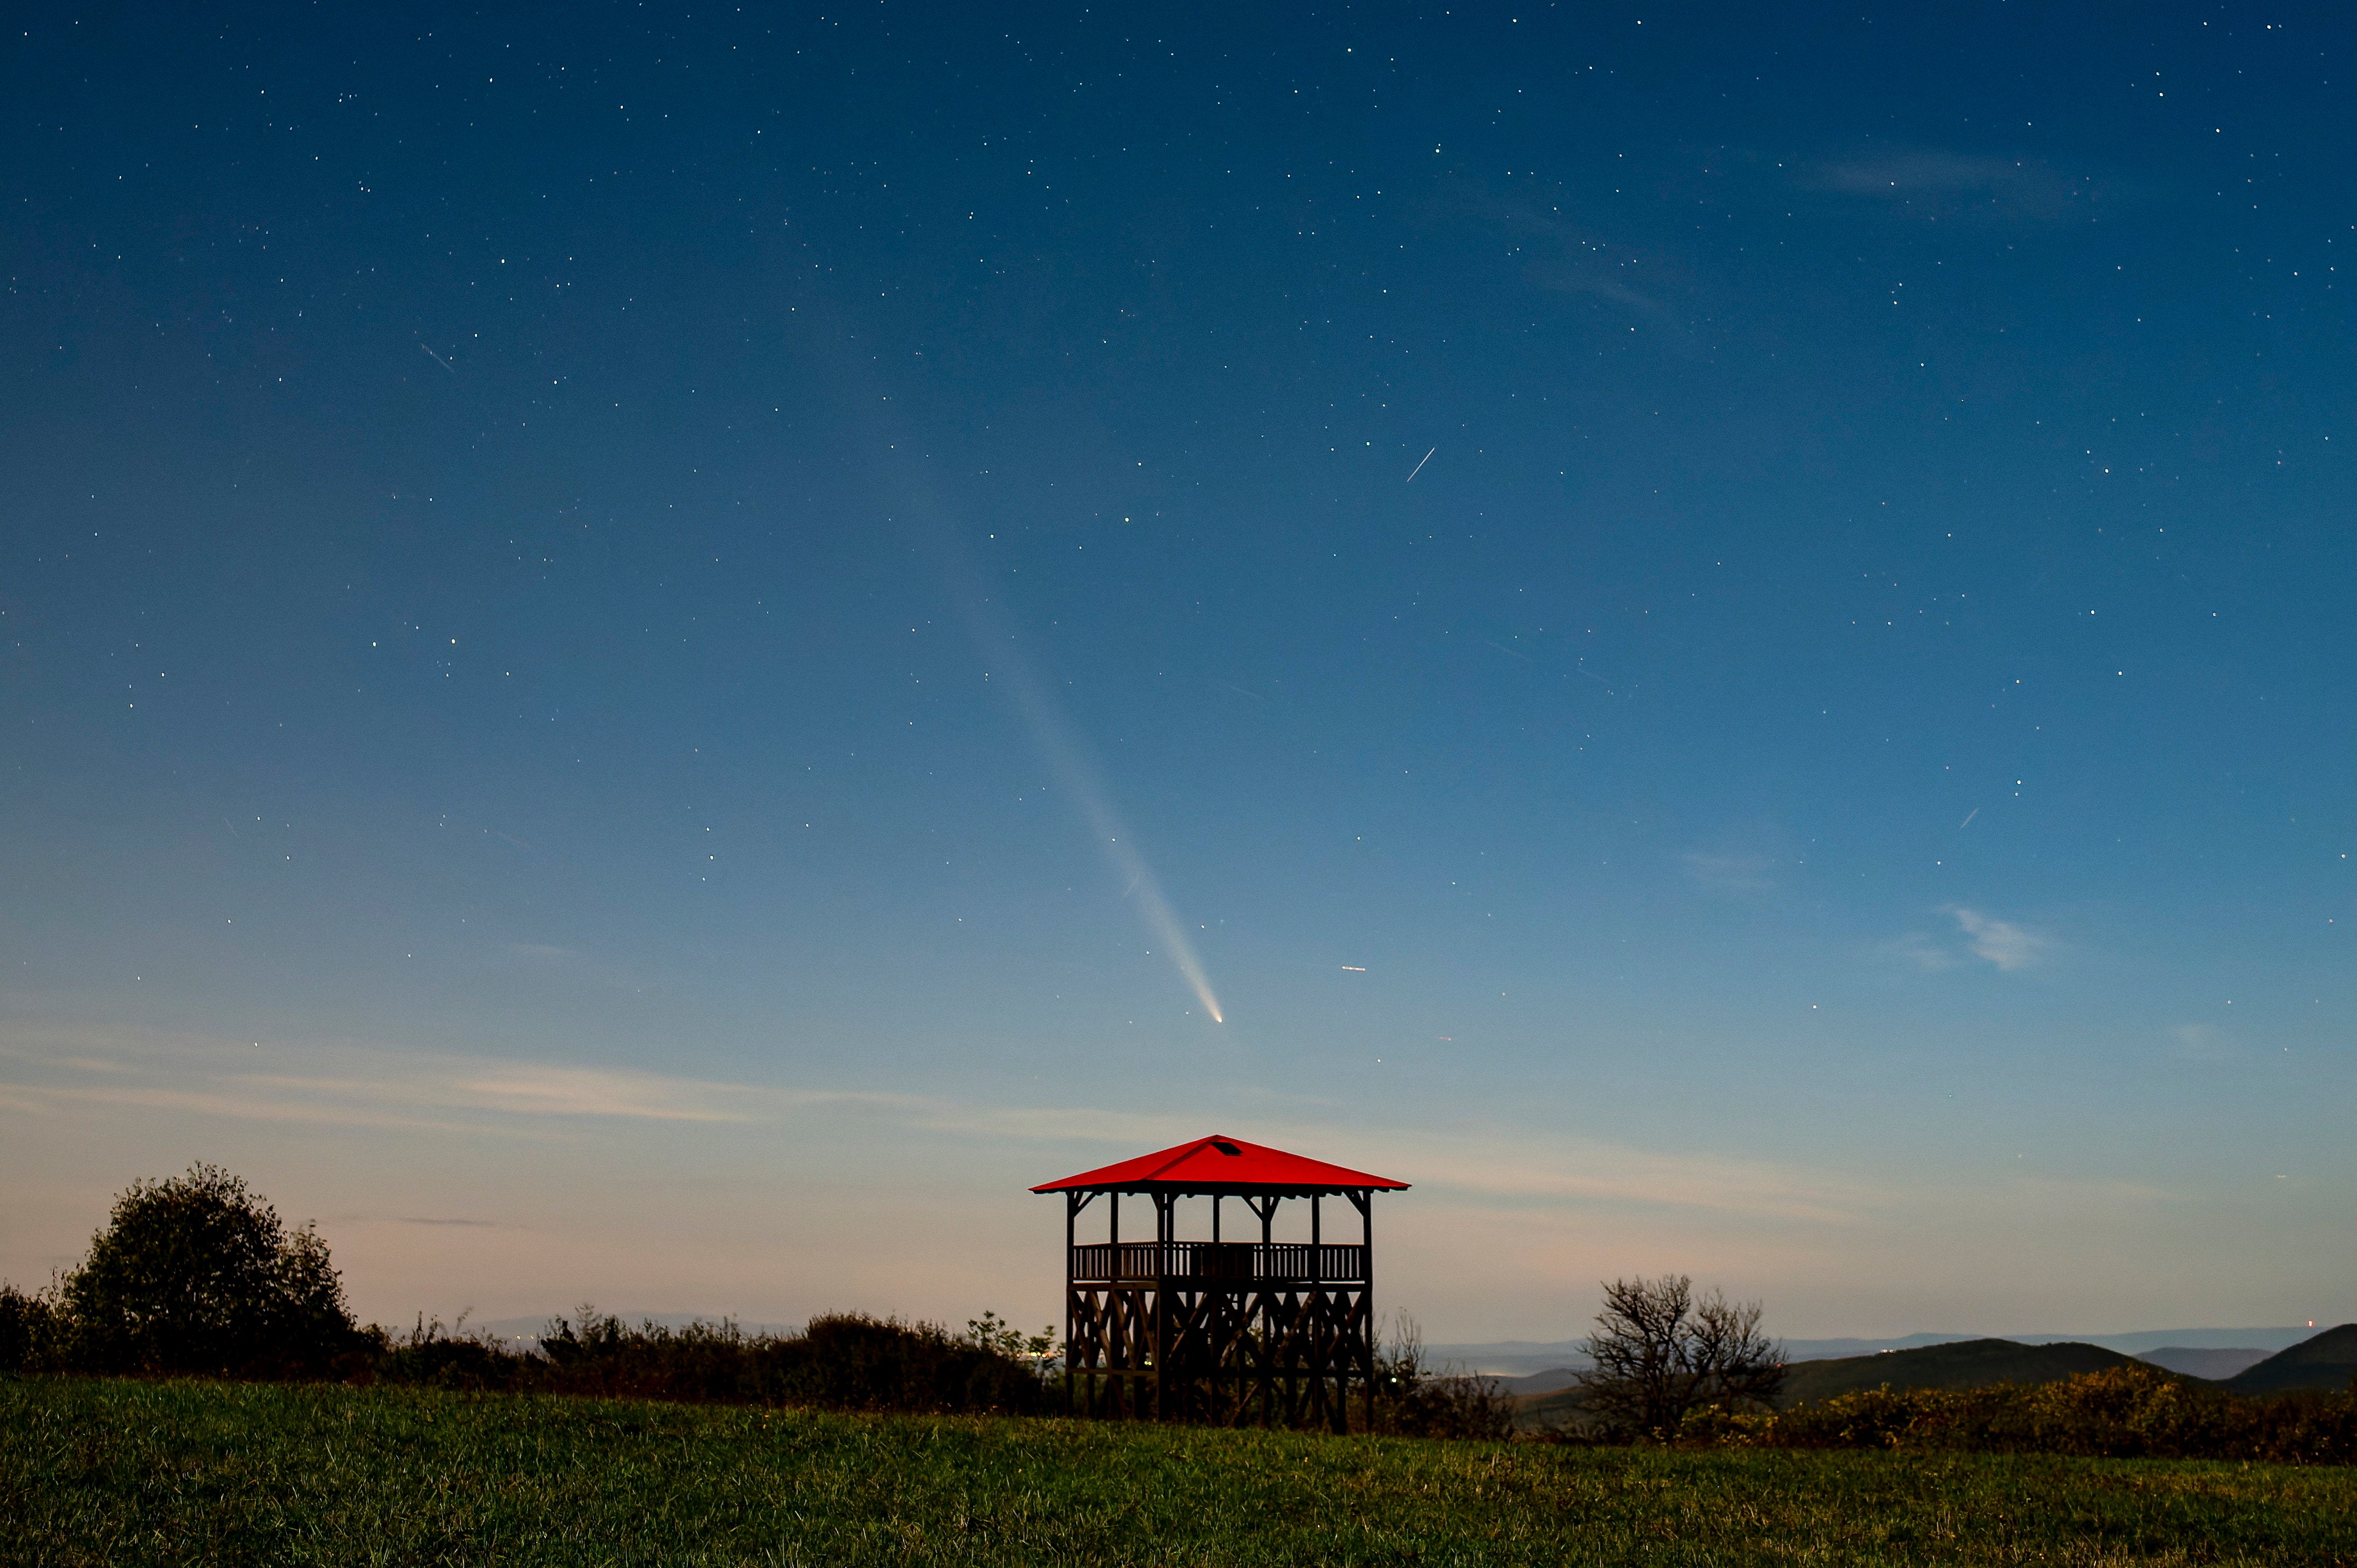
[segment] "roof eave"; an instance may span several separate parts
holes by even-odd
[[[1413,1184],[1382,1180],[1361,1182],[1347,1181],[1318,1184],[1239,1182],[1213,1182],[1148,1177],[1110,1182],[1062,1182],[1039,1186],[1028,1189],[1038,1195],[1056,1192],[1128,1193],[1161,1193],[1178,1196],[1267,1194],[1296,1197],[1364,1191],[1407,1191]]]

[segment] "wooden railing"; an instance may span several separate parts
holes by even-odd
[[[1181,1241],[1168,1243],[1138,1242],[1074,1244],[1071,1250],[1071,1277],[1077,1281],[1208,1280],[1286,1283],[1358,1283],[1367,1280],[1368,1248],[1361,1244],[1336,1244]]]

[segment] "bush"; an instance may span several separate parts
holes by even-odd
[[[326,1245],[309,1226],[288,1233],[272,1207],[227,1170],[199,1163],[181,1177],[135,1183],[121,1195],[84,1262],[62,1279],[51,1314],[56,1363],[83,1370],[285,1376],[317,1375],[361,1342]]]
[[[799,1336],[746,1335],[734,1322],[697,1322],[677,1328],[645,1321],[636,1326],[585,1306],[576,1316],[552,1318],[533,1352],[425,1321],[402,1340],[388,1342],[369,1372],[388,1381],[450,1389],[495,1390],[704,1402],[800,1405],[845,1410],[1031,1413],[1040,1407],[1042,1384],[1038,1367],[972,1336],[956,1339],[938,1326],[850,1314],[815,1316]]]
[[[0,1372],[71,1372],[343,1379],[459,1390],[542,1391],[716,1402],[815,1405],[851,1410],[1031,1412],[1040,1408],[1044,1372],[1054,1359],[1053,1333],[1025,1337],[987,1313],[956,1338],[938,1326],[852,1314],[817,1316],[797,1336],[747,1336],[732,1322],[630,1326],[584,1306],[576,1317],[551,1319],[537,1348],[521,1348],[423,1317],[403,1336],[354,1325],[327,1246],[309,1225],[289,1232],[269,1204],[225,1169],[199,1163],[179,1177],[135,1183],[120,1196],[83,1263],[38,1295],[0,1283]]]
[[[515,1367],[525,1359],[517,1351],[483,1335],[464,1334],[462,1313],[460,1325],[447,1329],[438,1317],[427,1319],[421,1314],[413,1331],[395,1338],[374,1327],[375,1349],[352,1373],[352,1380],[363,1383],[383,1380],[404,1385],[454,1391],[505,1391],[516,1386]]]
[[[64,1324],[54,1299],[54,1291],[27,1295],[12,1285],[0,1283],[0,1372],[27,1372],[53,1370],[60,1364]]]
[[[788,1387],[802,1399],[834,1408],[1036,1411],[1042,1387],[1036,1370],[996,1348],[970,1340],[952,1339],[939,1326],[844,1313],[813,1318],[804,1329],[802,1353],[788,1369]]]
[[[1852,1393],[1777,1413],[1695,1411],[1678,1429],[1679,1441],[1693,1444],[1800,1447],[1868,1447],[2341,1464],[2357,1463],[2357,1385],[2341,1393],[2298,1392],[2255,1400],[2198,1385],[2156,1367],[2113,1367],[2042,1385],[2005,1384],[1961,1390],[1886,1388]]]

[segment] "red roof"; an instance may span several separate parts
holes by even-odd
[[[1071,1190],[1121,1190],[1211,1191],[1216,1189],[1272,1188],[1329,1190],[1363,1188],[1402,1190],[1410,1185],[1215,1133],[1189,1143],[1030,1188],[1040,1193]]]

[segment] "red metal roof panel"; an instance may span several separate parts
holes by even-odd
[[[1167,1188],[1199,1190],[1247,1187],[1405,1189],[1411,1185],[1215,1133],[1189,1143],[1033,1187],[1039,1193],[1070,1190]]]

